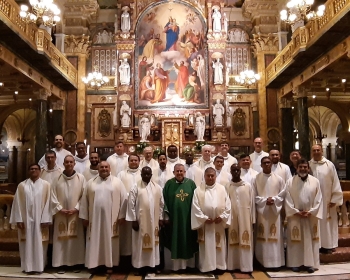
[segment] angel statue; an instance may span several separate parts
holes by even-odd
[[[196,113],[195,124],[195,128],[194,132],[196,136],[197,134],[197,140],[195,141],[204,141],[205,123],[205,119],[200,112],[198,112]]]
[[[150,122],[150,117],[148,113],[144,113],[142,117],[139,122],[139,126],[140,142],[145,142],[149,141],[147,139],[150,134],[151,123]]]

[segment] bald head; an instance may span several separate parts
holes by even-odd
[[[258,153],[260,153],[262,150],[263,142],[262,138],[258,137],[254,139],[254,151]]]

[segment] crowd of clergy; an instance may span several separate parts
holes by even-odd
[[[331,254],[338,245],[338,223],[336,207],[343,204],[343,196],[336,170],[333,164],[323,156],[322,146],[312,145],[310,162],[303,158],[299,151],[294,151],[290,154],[291,166],[280,162],[280,152],[272,149],[269,153],[262,151],[263,143],[261,138],[254,139],[254,151],[251,155],[243,154],[238,160],[228,153],[229,145],[223,142],[217,155],[213,156],[213,147],[209,145],[202,146],[200,158],[194,162],[194,154],[190,151],[184,153],[184,159],[180,159],[177,147],[173,145],[167,147],[167,153],[161,153],[154,160],[152,147],[145,147],[142,161],[137,154],[125,154],[123,142],[116,143],[113,154],[103,161],[95,151],[87,155],[84,142],[77,142],[75,156],[63,148],[64,142],[62,135],[56,135],[53,149],[45,154],[38,164],[31,164],[29,168],[29,178],[18,185],[11,211],[10,223],[17,228],[22,269],[24,273],[39,274],[43,272],[48,260],[61,273],[70,270],[78,273],[83,266],[96,272],[102,270],[108,273],[121,268],[121,259],[129,260],[139,274],[164,270],[181,271],[198,268],[202,272],[221,272],[227,270],[237,270],[248,273],[252,272],[254,256],[263,269],[278,270],[285,266],[296,272],[303,270],[311,273],[319,268],[319,253]]]

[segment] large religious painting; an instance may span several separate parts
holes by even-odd
[[[206,25],[203,18],[197,10],[191,6],[185,3],[171,2],[159,2],[146,9],[137,22],[136,32],[135,65],[135,108],[142,109],[153,107],[159,109],[188,108],[208,108],[208,74],[206,57],[207,53],[204,46],[204,36],[206,32]]]

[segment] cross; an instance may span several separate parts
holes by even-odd
[[[181,199],[181,201],[184,201],[185,200],[185,196],[186,198],[189,194],[188,193],[184,193],[183,189],[181,189],[180,192],[180,194],[176,194],[176,197]]]

